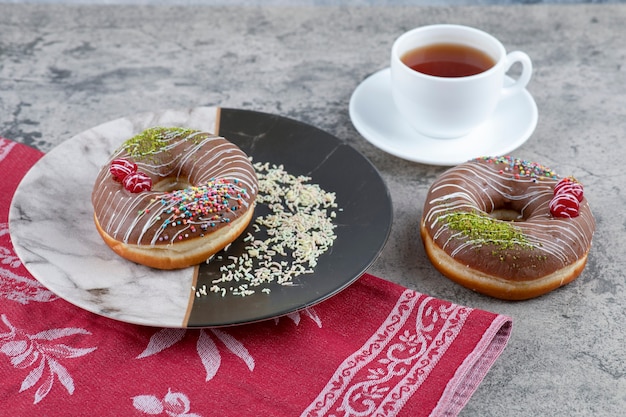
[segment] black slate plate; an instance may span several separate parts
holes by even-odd
[[[336,294],[356,280],[376,258],[384,246],[390,232],[393,214],[391,200],[385,184],[375,167],[363,156],[353,148],[332,135],[315,127],[284,117],[259,112],[222,108],[219,120],[219,134],[236,144],[256,161],[284,166],[289,174],[310,176],[312,183],[319,184],[323,190],[336,193],[339,210],[335,220],[337,237],[331,249],[320,257],[313,274],[303,275],[294,279],[294,285],[287,287],[276,284],[270,284],[271,293],[267,294],[258,291],[253,295],[242,297],[228,295],[224,297],[214,294],[196,298],[193,302],[187,327],[199,327],[232,325],[262,320],[287,314],[316,304]],[[200,265],[197,287],[204,285],[210,287],[212,280],[219,277],[219,262]],[[228,248],[228,254],[237,255],[243,251],[244,244],[241,238]],[[260,204],[255,215],[263,211],[264,207]]]

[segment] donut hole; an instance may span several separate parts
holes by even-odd
[[[152,187],[152,191],[161,192],[170,192],[178,190],[183,190],[193,185],[185,178],[167,177],[155,183]]]
[[[519,212],[515,210],[507,208],[500,208],[493,210],[490,214],[489,212],[490,217],[494,218],[498,220],[507,221],[524,221],[523,215]]]
[[[515,204],[514,202],[502,202],[498,205],[488,214],[493,218],[498,220],[515,222],[518,221],[523,221],[527,220],[528,211],[524,211],[520,210],[519,204]]]

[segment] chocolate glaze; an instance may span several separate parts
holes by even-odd
[[[422,221],[435,244],[456,260],[470,268],[509,280],[524,281],[541,278],[578,260],[589,251],[595,227],[595,221],[585,197],[580,204],[579,215],[573,218],[558,218],[551,215],[549,205],[559,176],[541,165],[507,157],[494,158],[481,158],[464,163],[445,172],[431,186],[425,201]],[[504,211],[514,214],[515,221],[493,219],[495,214]],[[450,220],[461,217],[460,213],[469,213],[472,220],[463,226]]]
[[[95,215],[104,231],[113,238],[126,244],[151,245],[164,245],[202,237],[229,224],[242,215],[254,203],[258,189],[256,174],[247,155],[235,145],[221,137],[195,130],[178,128],[152,128],[128,140],[116,151],[102,168],[94,184],[92,199]],[[120,182],[114,180],[109,170],[111,161],[120,157],[136,163],[139,171],[146,173],[152,179],[153,191],[134,194],[126,190]],[[137,141],[143,135],[152,139]],[[162,191],[154,191],[160,187],[167,187]],[[142,141],[142,147],[135,146]]]

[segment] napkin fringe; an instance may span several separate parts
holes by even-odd
[[[508,317],[500,315],[495,317],[489,328],[485,332],[473,351],[464,360],[448,383],[436,406],[431,413],[432,416],[456,416],[462,410],[478,387],[489,370],[507,345],[512,329],[512,320]]]

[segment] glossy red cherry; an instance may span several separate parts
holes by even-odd
[[[152,181],[149,176],[142,172],[135,172],[128,175],[124,178],[123,183],[125,189],[132,193],[137,193],[145,191],[150,191],[152,187]]]
[[[556,195],[564,193],[571,194],[575,196],[579,202],[583,200],[583,185],[572,178],[563,178],[557,183],[554,189],[554,194]]]
[[[571,218],[579,216],[579,201],[575,195],[567,193],[560,193],[553,197],[549,204],[550,211],[552,216],[556,217]]]
[[[112,160],[110,167],[110,172],[115,181],[122,182],[128,175],[137,171],[137,165],[134,163],[125,159],[119,159]]]

